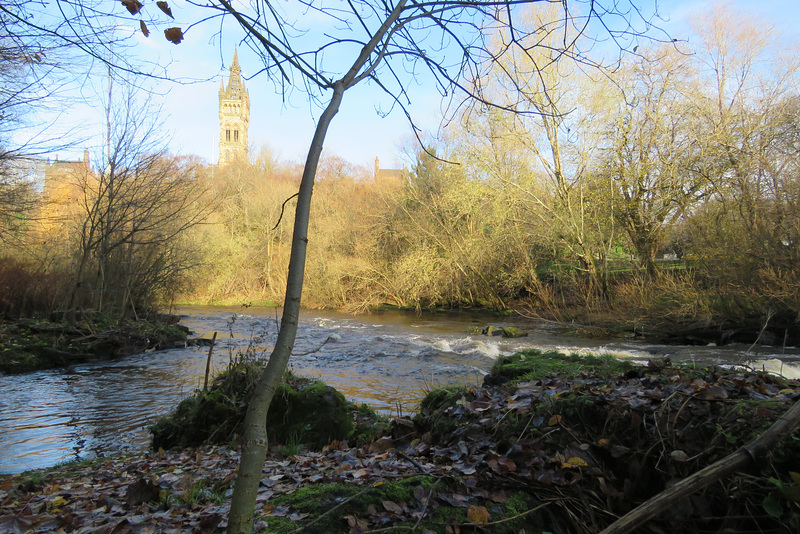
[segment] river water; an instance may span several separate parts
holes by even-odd
[[[425,391],[447,384],[479,383],[497,357],[528,348],[554,349],[592,354],[608,353],[618,357],[645,361],[655,355],[672,357],[673,361],[731,364],[746,363],[800,379],[800,349],[759,347],[748,353],[749,346],[699,347],[655,345],[636,342],[575,338],[556,325],[519,318],[500,319],[470,314],[417,315],[399,312],[382,312],[360,317],[331,312],[303,311],[291,368],[299,374],[323,379],[355,402],[368,404],[387,414],[413,412]],[[84,364],[65,370],[42,371],[23,375],[0,376],[0,474],[15,473],[68,461],[148,448],[149,438],[148,425],[157,417],[170,411],[180,400],[202,387],[208,347],[190,347],[127,357],[116,361]],[[275,308],[189,307],[180,310],[181,322],[201,337],[219,332],[211,365],[214,371],[223,370],[232,356],[250,346],[266,357],[277,335],[279,315]],[[528,337],[513,339],[467,335],[469,326],[513,326],[529,333]]]

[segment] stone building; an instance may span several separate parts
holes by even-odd
[[[408,172],[406,169],[397,169],[381,168],[379,159],[377,156],[375,160],[373,178],[375,182],[382,181],[396,181],[401,182],[407,178]]]
[[[67,224],[70,220],[74,220],[83,214],[82,204],[85,200],[85,196],[97,187],[97,178],[90,166],[88,149],[85,149],[82,160],[60,160],[56,157],[55,161],[48,160],[43,166],[44,176],[38,221],[43,232],[50,232]]]
[[[237,161],[248,162],[248,132],[250,108],[249,94],[241,74],[237,52],[235,48],[227,88],[224,84],[224,80],[221,80],[219,95],[219,111],[220,129],[219,152],[219,165],[223,166]]]

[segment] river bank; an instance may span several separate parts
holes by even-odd
[[[109,316],[98,314],[78,321],[72,324],[64,320],[56,320],[25,318],[13,320],[8,319],[0,321],[0,373],[15,374],[47,369],[64,368],[81,363],[114,359],[139,353],[185,346],[189,329],[179,323],[180,317],[175,315],[159,314],[151,317],[121,322]]]
[[[373,442],[356,448],[337,441],[318,451],[284,455],[276,443],[266,461],[258,494],[256,523],[258,532],[397,532],[415,528],[421,532],[579,532],[599,532],[624,513],[683,478],[749,444],[800,399],[800,383],[758,374],[711,368],[674,367],[659,359],[644,368],[603,358],[523,353],[499,360],[490,375],[506,382],[495,386],[453,387],[430,392],[415,418],[395,418],[389,430]],[[23,531],[51,528],[82,532],[220,532],[224,529],[239,451],[229,446],[208,446],[180,451],[120,455],[0,478],[0,529]],[[795,532],[800,524],[800,479],[795,472],[800,438],[796,432],[740,472],[694,496],[647,524],[642,532],[679,531],[683,532],[730,531]]]

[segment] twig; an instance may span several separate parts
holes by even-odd
[[[375,487],[374,484],[366,487],[359,492],[349,497],[340,503],[326,511],[307,524],[300,527],[292,532],[291,534],[295,534],[299,533],[303,531],[320,520],[351,501],[356,498],[362,495],[366,492]]]
[[[322,349],[325,345],[331,338],[330,335],[320,346],[307,352],[301,353],[292,353],[292,356],[304,356],[315,353]]]
[[[299,192],[294,194],[289,197],[282,203],[281,207],[281,211],[278,220],[275,225],[271,230],[272,231],[276,230],[280,223],[283,217],[286,204],[292,199],[299,196]]]
[[[435,485],[435,483],[430,489],[427,497],[422,511],[418,519],[412,529],[412,532],[417,529],[417,528],[427,513],[428,507],[432,497]]]
[[[410,462],[421,471],[426,475],[430,475],[430,471],[415,460],[399,450],[395,449],[395,452],[400,456]]]
[[[736,471],[765,454],[777,443],[800,427],[800,401],[796,401],[794,405],[773,424],[767,431],[754,441],[731,454],[682,480],[645,502],[610,525],[600,534],[625,534],[638,528],[651,519],[672,507],[687,497]]]
[[[515,520],[525,516],[541,509],[542,508],[551,504],[551,502],[545,502],[531,509],[516,515],[492,522],[488,522],[484,524],[472,523],[465,523],[458,526],[469,526],[476,527],[474,526],[482,527],[498,525],[507,522]]]
[[[749,353],[756,345],[760,341],[763,334],[769,322],[775,313],[772,309],[769,309],[764,323],[755,341],[746,352]]]

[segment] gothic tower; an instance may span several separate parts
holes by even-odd
[[[248,162],[248,152],[249,96],[242,77],[237,52],[235,48],[227,87],[224,86],[224,80],[221,81],[219,96],[220,139],[219,144],[219,166],[237,161]]]

